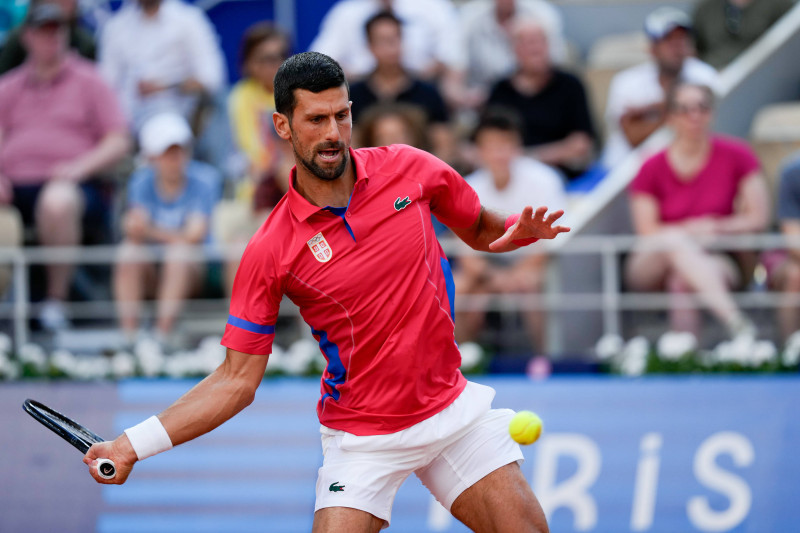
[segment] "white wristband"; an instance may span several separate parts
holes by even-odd
[[[124,431],[128,438],[139,460],[142,460],[167,450],[171,449],[173,445],[169,436],[157,416],[152,416],[146,420]]]

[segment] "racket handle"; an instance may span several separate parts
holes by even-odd
[[[106,479],[110,479],[114,478],[116,474],[116,470],[115,465],[113,461],[109,459],[98,459],[97,465],[97,469],[98,475],[102,478]]]

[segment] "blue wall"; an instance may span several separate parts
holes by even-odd
[[[536,410],[546,423],[541,441],[524,448],[526,459],[523,469],[549,516],[552,531],[628,532],[795,531],[800,520],[800,508],[795,502],[800,486],[800,420],[795,413],[800,401],[800,377],[658,378],[631,380],[612,378],[558,378],[536,383],[520,378],[480,378],[497,390],[494,406]],[[0,387],[0,411],[5,427],[0,437],[0,479],[0,531],[192,532],[248,531],[295,532],[311,529],[316,472],[321,462],[318,428],[314,410],[320,386],[316,380],[269,380],[260,388],[254,405],[209,435],[138,464],[126,486],[99,487],[88,476],[77,452],[26,417],[18,406],[26,396],[50,403],[109,437],[159,411],[195,383],[187,381],[133,381],[120,384],[13,384]],[[467,530],[438,507],[413,475],[400,490],[394,507],[392,532],[462,532]],[[31,512],[30,501],[47,501],[46,508]]]

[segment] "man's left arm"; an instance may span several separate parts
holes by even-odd
[[[547,207],[540,207],[534,211],[531,206],[525,207],[520,215],[506,216],[482,206],[475,222],[469,228],[450,228],[458,237],[475,250],[499,253],[510,251],[534,242],[539,239],[554,239],[558,234],[569,232],[571,228],[554,224],[564,214],[563,210],[559,210],[548,213]]]

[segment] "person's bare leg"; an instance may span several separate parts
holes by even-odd
[[[125,240],[120,246],[118,253],[119,261],[114,270],[113,283],[115,302],[120,323],[124,333],[131,339],[137,329],[141,312],[141,306],[145,293],[146,270],[152,269],[152,264],[133,260],[139,254],[144,253],[144,248]]]
[[[677,274],[673,274],[668,277],[667,284],[667,289],[669,293],[671,302],[669,312],[671,330],[689,332],[693,334],[697,337],[699,335],[701,320],[701,312],[697,307],[690,305],[694,292],[692,288]]]
[[[463,492],[455,501],[451,507],[451,513],[459,520],[476,533],[547,533],[549,530],[544,513],[529,484],[523,475],[517,463],[511,463],[491,473]]]
[[[315,512],[312,533],[378,533],[384,525],[384,521],[367,512],[352,508],[342,507],[332,507],[321,509]]]
[[[45,246],[77,246],[82,240],[81,221],[84,209],[84,198],[77,184],[60,181],[48,183],[42,190],[37,201],[35,217],[38,237],[40,243]],[[49,299],[61,301],[66,300],[74,267],[72,263],[47,264],[48,281],[47,295]]]
[[[777,275],[776,284],[784,297],[778,309],[778,318],[781,334],[784,341],[793,333],[800,328],[800,306],[794,305],[787,299],[796,297],[800,292],[800,263],[788,258],[780,267]]]
[[[159,332],[165,335],[169,334],[172,330],[185,301],[198,288],[203,270],[202,265],[188,258],[189,253],[187,247],[172,244],[167,250],[161,274],[161,280],[159,285],[157,311],[157,328]]]

